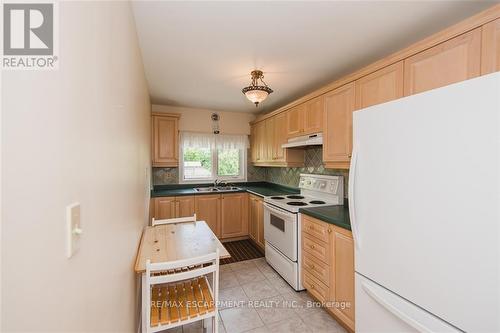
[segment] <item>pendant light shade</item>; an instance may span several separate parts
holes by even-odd
[[[257,106],[268,97],[269,94],[273,92],[273,90],[267,86],[267,85],[263,80],[263,72],[259,70],[255,70],[251,72],[252,81],[250,85],[242,89],[242,91],[249,100]],[[262,84],[259,86],[259,79]]]

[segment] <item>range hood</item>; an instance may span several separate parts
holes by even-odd
[[[316,134],[311,134],[309,135],[291,138],[289,139],[287,143],[284,144],[280,147],[285,148],[299,147],[317,145],[321,145],[323,144],[323,140],[322,133],[314,133]]]

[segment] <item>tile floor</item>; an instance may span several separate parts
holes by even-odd
[[[255,333],[284,333],[293,332],[342,333],[347,332],[336,321],[321,308],[308,306],[314,300],[305,292],[296,292],[267,264],[264,258],[259,258],[220,266],[220,287],[219,298],[221,302],[218,324],[220,333],[238,333],[242,332]],[[197,322],[169,330],[168,333],[194,333],[203,332],[202,323]],[[211,323],[206,331],[211,333]]]

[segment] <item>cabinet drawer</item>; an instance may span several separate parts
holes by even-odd
[[[327,286],[329,286],[329,273],[330,267],[327,265],[316,259],[311,255],[304,251],[302,260],[302,269],[309,274],[315,277]]]
[[[306,272],[304,272],[303,277],[303,286],[316,298],[320,301],[325,303],[328,298],[329,292],[329,288],[311,275]]]
[[[326,243],[329,243],[329,235],[331,232],[331,228],[329,224],[321,222],[318,222],[306,216],[302,215],[303,217],[303,231],[309,235],[314,237]]]
[[[303,251],[308,253],[311,255],[327,264],[329,263],[329,247],[326,243],[307,236],[303,233],[302,243],[302,247]]]

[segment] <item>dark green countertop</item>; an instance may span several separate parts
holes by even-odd
[[[348,230],[352,230],[351,229],[348,206],[346,201],[343,206],[325,206],[309,208],[300,208],[299,212],[304,214],[321,220],[325,222],[333,224]]]
[[[151,192],[151,197],[185,196],[188,195],[198,195],[213,194],[230,193],[247,192],[261,196],[269,196],[283,194],[295,194],[300,192],[298,189],[267,182],[246,182],[244,183],[231,183],[231,185],[242,188],[238,191],[231,191],[223,192],[225,191],[209,192],[198,192],[193,188],[211,186],[211,184],[183,184],[161,185],[155,186]]]

